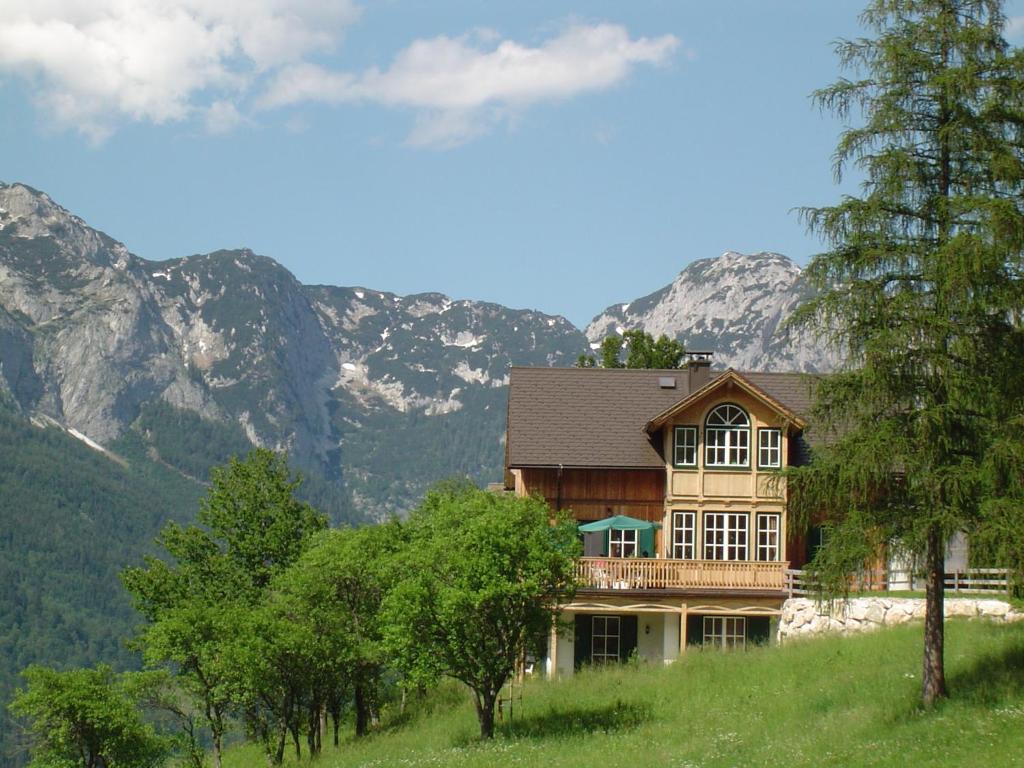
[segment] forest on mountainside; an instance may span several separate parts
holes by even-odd
[[[136,663],[123,644],[138,619],[119,581],[118,572],[152,549],[154,534],[169,520],[187,521],[193,517],[203,486],[175,470],[151,461],[127,461],[102,454],[55,427],[39,428],[9,407],[0,405],[0,581],[5,587],[0,593],[0,765],[8,765],[12,732],[5,707],[21,669],[34,662],[64,668],[106,661],[120,668]]]

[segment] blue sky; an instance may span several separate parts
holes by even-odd
[[[841,125],[812,106],[808,94],[837,77],[832,41],[859,34],[857,16],[863,3],[843,0],[563,2],[358,2],[354,0],[47,0],[0,0],[0,180],[30,183],[147,259],[162,259],[242,245],[279,260],[303,282],[357,285],[402,293],[433,291],[565,315],[579,326],[611,303],[631,300],[667,284],[688,262],[730,250],[782,252],[802,263],[819,248],[791,209],[835,201],[830,157]]]

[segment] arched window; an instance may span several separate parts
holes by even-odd
[[[716,406],[708,415],[705,424],[705,465],[711,467],[749,467],[750,421],[746,412],[737,406],[730,404]]]

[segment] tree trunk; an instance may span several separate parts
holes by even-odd
[[[283,759],[287,736],[287,728],[282,725],[279,732],[276,748],[274,764],[279,765],[283,764]]]
[[[215,730],[212,734],[214,761],[214,768],[222,768],[222,734],[219,730]]]
[[[367,693],[365,686],[361,681],[355,684],[356,737],[365,736],[368,732],[371,713]]]
[[[481,739],[492,739],[494,735],[495,703],[497,696],[497,692],[488,691],[483,693],[477,693],[475,700],[480,730]]]
[[[317,738],[318,752],[322,752],[323,746],[324,736],[327,730],[327,712],[326,705],[321,705],[318,712],[318,733]]]
[[[307,746],[310,756],[313,757],[317,754],[317,731],[318,721],[317,712],[312,704],[307,713]]]
[[[932,526],[928,533],[926,555],[926,604],[922,684],[922,702],[924,707],[931,708],[937,701],[947,695],[944,673],[944,559],[945,549],[941,531],[937,526]]]

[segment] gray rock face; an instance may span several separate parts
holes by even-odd
[[[586,346],[585,337],[564,318],[431,294],[402,297],[369,289],[304,286],[276,262],[246,250],[216,252],[157,263],[141,259],[107,236],[93,230],[38,191],[18,184],[0,186],[0,389],[28,413],[46,416],[103,444],[116,439],[128,429],[146,403],[161,400],[209,419],[237,421],[252,443],[289,451],[298,465],[339,483],[344,465],[371,516],[410,505],[429,482],[449,474],[468,473],[482,479],[500,478],[503,401],[508,365],[569,365]],[[419,470],[407,466],[402,449],[414,457],[424,446],[384,447],[391,433],[411,428],[434,438],[433,453]],[[444,436],[456,414],[461,437]],[[452,458],[459,451],[476,456],[469,464]]]
[[[808,336],[787,333],[782,325],[807,293],[799,266],[781,254],[763,253],[752,255],[727,252],[717,258],[695,261],[684,269],[671,284],[641,299],[609,307],[589,324],[586,330],[587,339],[594,345],[610,334],[633,329],[642,329],[656,337],[662,334],[682,340],[688,349],[713,351],[715,364],[745,370],[778,370],[816,372],[832,370],[837,364],[837,358]]]
[[[223,251],[160,262],[145,261],[28,186],[0,184],[0,395],[15,400],[24,412],[48,417],[104,445],[126,433],[147,403],[162,401],[210,420],[239,423],[251,443],[288,451],[299,466],[345,488],[371,517],[408,508],[430,482],[456,473],[482,480],[500,480],[508,365],[567,366],[611,329],[638,327],[683,338],[690,348],[714,348],[717,362],[745,368],[823,370],[831,361],[809,344],[787,345],[777,329],[801,296],[800,269],[782,255],[733,255],[692,263],[671,286],[629,305],[610,308],[582,333],[563,317],[432,294],[404,296],[358,287],[304,286],[275,261],[246,250]]]

